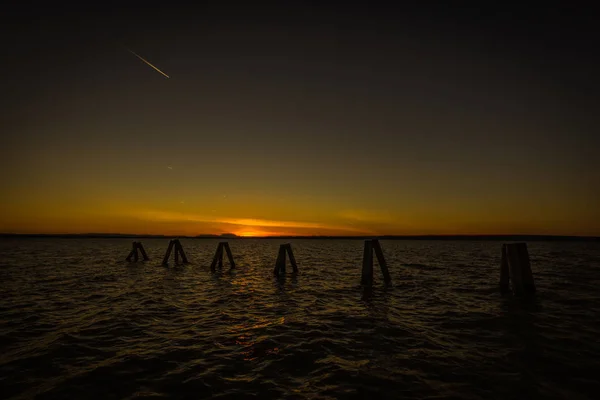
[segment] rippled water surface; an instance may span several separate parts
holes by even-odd
[[[126,239],[13,239],[0,241],[0,398],[122,398],[145,397],[196,398],[483,398],[594,398],[600,388],[597,372],[600,362],[600,243],[530,242],[529,250],[538,292],[534,299],[519,299],[497,292],[501,242],[433,241],[381,241],[394,284],[386,289],[377,268],[372,293],[364,293],[359,284],[363,242],[359,240],[291,240],[301,273],[277,279],[271,274],[280,240],[229,240],[238,268],[211,274],[209,266],[217,244],[217,240],[181,240],[191,264],[166,268],[160,266],[168,240],[142,240],[151,260],[134,264],[123,261],[131,245]]]

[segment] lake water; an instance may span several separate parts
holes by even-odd
[[[359,240],[290,240],[301,272],[276,279],[272,272],[280,240],[229,239],[237,267],[212,274],[209,268],[218,240],[181,240],[191,264],[166,268],[160,265],[169,240],[142,239],[151,261],[131,264],[124,261],[132,242],[125,239],[7,239],[0,241],[0,398],[211,398],[331,398],[453,398],[476,399],[553,398],[590,399],[599,393],[600,339],[600,243],[552,242],[529,242],[529,252],[538,293],[532,298],[518,298],[498,293],[501,241],[381,241],[394,285],[386,288],[377,265],[372,293],[364,293],[359,284],[363,242]]]

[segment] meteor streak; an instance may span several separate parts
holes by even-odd
[[[170,77],[155,66],[145,59],[133,51],[129,49],[126,49],[141,60],[148,65],[161,74],[167,78],[171,78]]]

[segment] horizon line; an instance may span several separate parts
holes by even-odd
[[[258,236],[240,236],[232,233],[216,234],[183,235],[165,234],[143,234],[121,233],[96,233],[92,232],[86,233],[22,233],[0,232],[0,237],[47,237],[68,238],[72,237],[77,238],[175,238],[198,239],[291,239],[359,239],[370,238],[407,240],[414,239],[485,239],[492,240],[505,239],[512,240],[521,239],[538,240],[542,239],[555,240],[559,239],[568,240],[587,240],[600,241],[600,236],[590,235],[567,235],[545,234],[430,234],[408,235],[321,235],[280,235]]]

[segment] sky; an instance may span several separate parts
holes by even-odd
[[[600,235],[600,143],[598,125],[598,43],[593,12],[568,6],[539,8],[501,6],[418,8],[348,4],[340,5],[294,1],[267,5],[223,3],[183,8],[167,3],[160,8],[131,9],[97,5],[78,9],[56,6],[32,9],[26,5],[6,7],[1,39],[3,51],[0,110],[0,233],[124,233],[184,235],[233,233],[245,236],[286,235],[550,234],[563,235]],[[134,52],[167,75],[148,66]]]

